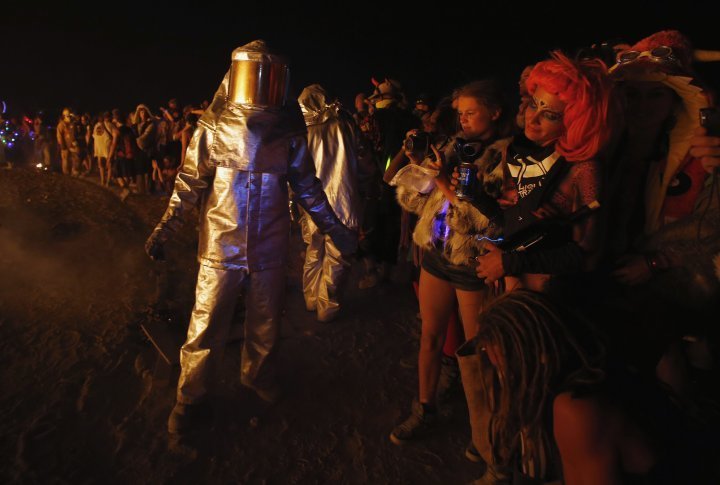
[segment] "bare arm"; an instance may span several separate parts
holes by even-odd
[[[136,142],[137,146],[142,150],[148,150],[155,141],[155,127],[154,122],[148,122],[143,129],[141,134],[139,132]]]
[[[410,151],[406,151],[403,146],[393,158],[383,176],[383,181],[389,184],[390,182],[400,169],[405,166],[409,162],[415,164],[420,164],[423,159],[416,159]],[[413,129],[407,132],[406,137],[407,138],[419,131],[417,129]]]
[[[173,118],[171,114],[167,109],[163,108],[161,108],[162,113],[164,120],[165,118],[168,122],[172,123],[174,122]]]
[[[58,145],[61,151],[67,149],[64,142],[64,137],[65,125],[59,123],[56,129],[56,136]]]
[[[431,168],[439,170],[438,176],[435,178],[436,186],[444,195],[449,202],[453,204],[456,204],[458,200],[453,187],[450,181],[450,177],[446,172],[444,155],[440,153],[434,145],[430,145],[435,155],[435,162],[429,162],[428,164]]]
[[[614,438],[618,424],[609,411],[603,408],[602,404],[593,398],[575,399],[568,393],[559,394],[553,404],[554,435],[561,458],[564,483],[568,485],[613,485],[622,483],[622,473],[619,453]]]
[[[182,139],[183,133],[188,129],[189,125],[188,123],[183,123],[179,121],[179,122],[171,124],[171,132],[173,141],[177,141]]]
[[[405,151],[402,148],[393,158],[390,164],[385,172],[383,176],[383,181],[386,183],[390,183],[390,182],[400,169],[408,163],[409,159],[406,155]]]
[[[108,158],[108,163],[112,163],[114,159],[117,147],[119,136],[119,130],[117,127],[113,127],[112,134],[112,139],[109,151]]]

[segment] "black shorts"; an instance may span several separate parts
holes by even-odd
[[[449,283],[454,288],[467,291],[478,291],[484,289],[485,285],[484,280],[477,277],[474,267],[452,264],[442,255],[438,249],[434,248],[423,252],[422,269],[434,276]]]
[[[120,157],[114,159],[113,168],[114,176],[121,178],[131,178],[135,176],[134,167],[134,160]]]

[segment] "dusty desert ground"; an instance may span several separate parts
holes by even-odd
[[[169,443],[165,423],[174,401],[177,367],[167,373],[157,364],[157,353],[140,326],[149,323],[164,327],[181,340],[192,306],[197,264],[195,258],[195,224],[189,219],[182,234],[167,247],[168,259],[164,264],[152,263],[143,253],[143,242],[165,208],[167,197],[133,195],[123,204],[114,190],[103,189],[93,180],[17,169],[0,171],[0,483],[263,483],[461,484],[476,478],[483,471],[462,456],[469,434],[461,395],[455,403],[455,414],[436,436],[424,443],[400,448],[388,441],[389,431],[407,412],[416,387],[416,369],[409,365],[418,346],[417,304],[409,285],[385,283],[369,290],[357,290],[358,267],[353,268],[344,317],[330,324],[320,324],[305,310],[300,291],[301,241],[295,229],[287,279],[287,300],[279,363],[286,396],[276,406],[265,406],[238,385],[240,342],[229,343],[214,403],[216,417],[213,427],[184,443]]]

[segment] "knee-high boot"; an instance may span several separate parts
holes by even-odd
[[[494,393],[492,371],[490,364],[483,366],[477,348],[477,341],[473,338],[463,344],[456,353],[467,403],[472,434],[472,443],[477,453],[485,462],[487,466],[487,471],[481,483],[509,483],[510,475],[507,470],[500,466],[493,449],[493,427],[492,410],[488,404],[493,402],[493,395],[487,396],[485,392]]]

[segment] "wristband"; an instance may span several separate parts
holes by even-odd
[[[658,253],[646,253],[644,254],[646,265],[647,263],[648,268],[652,274],[657,274],[660,270],[659,260],[657,254]]]

